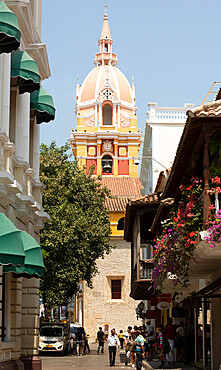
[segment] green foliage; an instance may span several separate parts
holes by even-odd
[[[105,197],[109,195],[108,190],[101,188],[100,184],[91,177],[93,171],[87,176],[84,171],[80,169],[75,161],[72,161],[68,153],[70,149],[68,143],[61,147],[57,147],[55,141],[48,146],[42,143],[41,147],[40,168],[40,180],[45,186],[43,193],[43,206],[45,210],[50,216],[50,220],[46,222],[44,229],[41,232],[41,244],[43,251],[45,267],[45,275],[41,282],[41,293],[45,304],[46,301],[49,307],[59,305],[65,304],[77,293],[79,281],[85,280],[90,287],[94,276],[97,272],[96,260],[109,252],[111,247],[109,243],[110,228],[109,215],[108,211],[104,205]]]
[[[216,176],[221,177],[221,133],[219,132],[217,132],[213,134],[210,139],[209,149],[210,159],[210,175],[211,177],[215,177]]]

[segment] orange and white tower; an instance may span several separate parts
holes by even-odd
[[[81,166],[85,165],[88,170],[91,165],[95,165],[94,175],[125,176],[138,177],[138,167],[134,162],[138,156],[139,149],[141,144],[141,133],[137,128],[137,123],[134,82],[130,85],[127,79],[117,66],[117,55],[112,52],[113,41],[111,37],[107,13],[104,14],[102,32],[98,42],[100,51],[95,55],[94,62],[95,66],[87,76],[81,86],[77,82],[76,91],[76,103],[77,129],[72,131],[70,142],[72,146],[74,155],[78,159]]]
[[[82,292],[76,302],[76,308],[73,319],[83,325],[93,341],[96,337],[96,332],[100,325],[107,333],[114,326],[118,332],[121,329],[126,330],[128,324],[134,325],[138,323],[136,319],[135,310],[137,303],[130,296],[131,270],[131,255],[130,244],[123,240],[125,210],[128,199],[141,197],[141,184],[138,178],[137,158],[142,140],[141,133],[137,127],[137,123],[134,82],[130,85],[127,79],[117,66],[117,55],[112,52],[113,41],[111,37],[107,15],[105,11],[101,36],[98,42],[100,51],[95,55],[94,62],[95,66],[87,76],[81,86],[77,83],[76,92],[76,102],[77,130],[72,130],[70,141],[75,156],[80,166],[85,166],[87,171],[94,164],[93,176],[102,175],[102,186],[108,187],[114,197],[106,200],[106,205],[109,210],[111,229],[111,242],[117,247],[103,259],[99,259],[97,263],[99,274],[93,279],[93,289],[88,288],[84,282],[82,286]]]

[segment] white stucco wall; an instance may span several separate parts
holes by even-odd
[[[152,190],[154,191],[157,181],[160,172],[167,168],[167,169],[172,166],[173,162],[182,132],[183,132],[184,124],[180,125],[170,124],[171,123],[165,124],[149,124],[152,129],[152,154],[153,160],[152,158],[153,178],[153,186]],[[155,162],[158,161],[159,163]]]

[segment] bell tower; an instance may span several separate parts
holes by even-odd
[[[76,93],[76,104],[77,128],[71,132],[70,142],[75,156],[80,166],[85,166],[87,173],[92,165],[94,166],[93,176],[101,175],[101,186],[109,189],[113,197],[105,199],[105,204],[109,211],[109,217],[111,230],[110,241],[115,247],[110,254],[98,260],[97,265],[99,273],[93,280],[93,289],[88,288],[85,282],[82,282],[82,298],[77,300],[78,314],[74,316],[77,321],[83,322],[89,333],[91,338],[96,338],[97,328],[101,325],[107,334],[114,326],[117,331],[128,326],[128,321],[132,326],[142,324],[136,320],[135,311],[137,304],[130,296],[131,268],[131,245],[124,240],[124,224],[125,210],[129,199],[135,199],[141,196],[141,184],[138,177],[138,168],[136,162],[142,140],[141,133],[137,127],[135,88],[133,78],[131,86],[125,76],[117,67],[117,55],[113,53],[113,45],[107,15],[105,10],[101,35],[98,42],[99,46],[99,52],[95,54],[94,62],[95,66],[86,77],[81,85],[77,82]],[[125,306],[128,310],[125,316]]]
[[[72,130],[70,141],[75,156],[81,166],[86,166],[87,173],[92,164],[94,167],[94,175],[110,176],[119,177],[125,176],[132,177],[138,177],[138,167],[135,163],[141,144],[141,133],[137,128],[137,123],[134,79],[131,86],[124,74],[117,67],[117,55],[112,52],[113,42],[110,31],[106,9],[105,10],[101,35],[98,42],[99,46],[99,52],[95,54],[94,62],[95,66],[86,77],[81,86],[77,82],[76,91],[76,100],[77,130]]]

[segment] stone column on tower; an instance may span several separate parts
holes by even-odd
[[[116,178],[118,175],[118,152],[117,154],[118,150],[118,141],[116,140],[114,140],[114,169],[113,174]]]
[[[101,145],[102,141],[101,140],[97,140],[97,174],[99,177],[102,173],[101,166]]]

